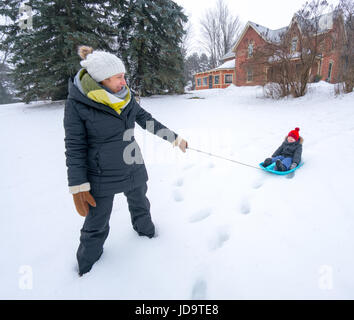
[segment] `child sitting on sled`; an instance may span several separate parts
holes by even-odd
[[[295,127],[295,130],[290,131],[285,140],[282,144],[273,154],[271,158],[268,158],[263,162],[263,166],[266,167],[275,162],[276,164],[273,170],[280,171],[286,171],[291,170],[295,168],[299,165],[301,161],[302,149],[302,144],[304,140],[299,134],[300,129]]]

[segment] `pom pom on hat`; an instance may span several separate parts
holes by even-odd
[[[83,45],[78,47],[78,54],[81,58],[82,59],[86,59],[87,55],[93,52],[93,48],[88,46]]]
[[[290,131],[288,135],[289,136],[293,137],[297,142],[299,139],[299,134],[300,128],[296,127],[295,130]]]
[[[109,78],[114,75],[127,72],[121,59],[114,55],[108,52],[97,50],[92,49],[94,48],[87,46],[83,45],[78,47],[78,55],[83,59],[80,63],[82,67],[86,69],[87,71],[95,81],[100,82],[105,79]]]

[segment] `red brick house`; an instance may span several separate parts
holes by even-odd
[[[300,59],[298,54],[299,46],[298,36],[301,32],[301,26],[295,14],[289,25],[275,31],[250,21],[248,21],[236,43],[228,57],[220,67],[203,73],[199,73],[195,75],[196,89],[219,88],[223,88],[228,87],[229,83],[216,84],[212,81],[214,76],[220,74],[233,74],[232,83],[238,86],[246,86],[263,85],[269,81],[271,72],[266,64],[257,66],[257,70],[250,62],[253,54],[257,47],[263,46],[269,43],[278,43],[281,33],[286,33],[291,36],[291,42],[289,50],[292,55],[291,60],[296,64]],[[341,45],[345,32],[343,16],[335,12],[326,14],[322,15],[319,20],[319,38],[323,41],[323,45],[319,48],[321,53],[317,56],[314,64],[310,71],[310,81],[314,81],[316,77],[322,77],[323,80],[333,83],[337,82],[340,58],[340,53]],[[230,61],[234,59],[234,70],[219,68],[227,66],[231,67]],[[232,59],[232,51],[236,55]],[[230,62],[230,66],[225,64]]]

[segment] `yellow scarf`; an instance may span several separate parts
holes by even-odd
[[[126,86],[127,90],[127,94],[123,99],[109,92],[100,86],[89,74],[86,69],[82,68],[78,75],[78,79],[80,82],[83,92],[87,97],[96,102],[104,104],[110,107],[115,110],[119,115],[126,105],[130,102],[131,98],[131,94],[130,90],[128,86]]]

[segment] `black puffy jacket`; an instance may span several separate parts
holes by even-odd
[[[110,107],[92,100],[85,96],[73,83],[73,78],[70,77],[68,83],[68,95],[65,106],[63,123],[65,131],[65,148],[68,182],[68,186],[74,186],[89,182],[93,194],[100,196],[108,195],[130,190],[147,181],[148,175],[142,157],[140,149],[134,138],[135,121],[145,130],[148,120],[148,130],[166,140],[172,143],[178,135],[156,120],[136,102],[133,93],[130,101],[120,114]],[[159,129],[164,129],[165,137],[158,133]],[[125,161],[128,159],[138,159],[134,161]]]
[[[304,139],[300,136],[299,140],[292,143],[287,142],[287,138],[286,136],[285,140],[280,147],[276,150],[272,156],[272,157],[281,156],[288,157],[292,158],[292,162],[300,165],[302,153],[302,146]]]

